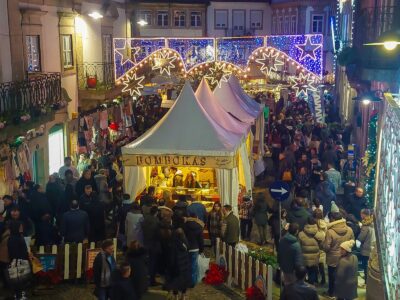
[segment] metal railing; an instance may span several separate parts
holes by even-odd
[[[11,117],[22,112],[31,113],[32,110],[43,108],[53,104],[59,103],[61,100],[61,78],[60,73],[42,73],[23,81],[19,81],[0,83],[0,117]]]
[[[79,89],[108,90],[114,87],[114,63],[92,62],[94,63],[84,63],[78,65],[78,81]]]

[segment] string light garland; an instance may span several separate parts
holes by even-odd
[[[160,51],[158,57],[154,58],[154,65],[152,66],[152,70],[160,70],[160,75],[164,74],[164,72],[169,75],[171,75],[171,69],[174,69],[175,67],[174,63],[177,57],[171,53],[173,52],[171,51]]]
[[[273,70],[275,72],[279,69],[276,67],[284,65],[284,61],[279,60],[279,55],[278,51],[274,56],[274,54],[269,52],[270,53],[262,53],[262,58],[254,60],[261,65],[260,71],[265,71],[268,76],[270,76]]]
[[[128,93],[132,96],[136,95],[139,96],[141,95],[141,91],[144,87],[142,83],[142,81],[146,78],[143,76],[138,77],[136,73],[132,74],[134,75],[127,75],[125,81],[123,81],[124,87],[122,90],[122,92],[130,92]]]

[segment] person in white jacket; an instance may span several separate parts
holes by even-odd
[[[141,244],[143,244],[143,241],[141,231],[141,227],[140,225],[143,220],[143,215],[140,209],[140,206],[136,203],[134,203],[131,210],[128,212],[126,217],[125,224],[125,232],[127,240],[127,245],[130,245],[132,241],[137,241]]]

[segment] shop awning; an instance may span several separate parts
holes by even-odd
[[[235,134],[226,130],[212,119],[198,102],[190,85],[187,81],[181,93],[169,111],[161,120],[138,139],[122,148],[123,159],[126,166],[142,166],[171,165],[208,167],[223,168],[232,168],[236,166],[236,155],[243,138],[243,134]]]
[[[224,109],[219,103],[216,97],[212,92],[206,80],[203,78],[195,94],[200,104],[211,118],[222,127],[228,131],[233,132],[239,134],[247,135],[250,129],[249,124],[242,122],[235,118],[226,111]]]

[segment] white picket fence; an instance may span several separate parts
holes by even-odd
[[[228,273],[228,285],[237,287],[244,291],[253,285],[258,275],[261,275],[265,281],[267,295],[266,300],[272,300],[273,282],[273,270],[272,266],[264,264],[245,253],[241,252],[217,238],[216,248],[217,258],[217,262],[219,262],[222,255],[226,260],[226,266]]]

